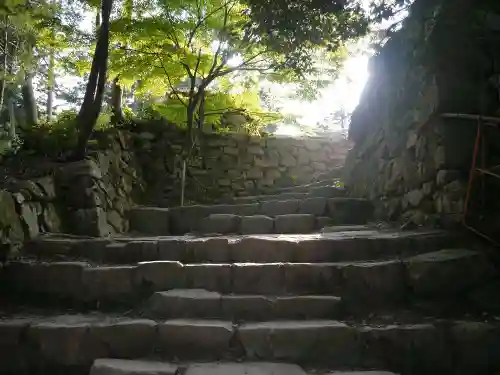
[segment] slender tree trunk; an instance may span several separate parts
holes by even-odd
[[[0,79],[0,113],[3,107],[4,100],[6,84],[6,80],[4,76],[6,75],[8,67],[8,40],[7,21],[7,17],[5,17],[5,29],[3,33],[2,50],[4,51],[2,56],[1,63],[0,71],[2,74],[3,78]]]
[[[48,121],[52,121],[53,117],[53,104],[54,98],[55,76],[55,71],[54,73],[55,65],[54,48],[51,46],[49,54],[49,61],[47,83],[47,95],[46,112]],[[52,16],[55,16],[55,12],[56,0],[51,1],[52,12]],[[52,26],[50,38],[53,43],[55,40],[55,31]]]
[[[33,73],[26,73],[25,81],[22,88],[23,105],[24,105],[26,116],[26,121],[28,126],[33,126],[37,124],[38,118],[38,113],[37,108],[32,81],[33,77]]]
[[[123,90],[119,83],[119,78],[117,75],[113,81],[111,100],[112,115],[112,119],[111,119],[113,123],[118,123],[123,122],[124,119],[122,103],[123,101]]]
[[[99,35],[92,63],[91,71],[89,77],[83,102],[77,118],[77,126],[79,133],[78,142],[75,150],[73,154],[73,159],[80,160],[85,158],[86,154],[86,147],[94,128],[101,109],[106,80],[107,67],[109,43],[109,27],[110,15],[112,7],[112,0],[102,0],[101,9],[102,19],[102,23],[99,31]]]
[[[203,131],[204,122],[205,100],[205,92],[203,89],[200,94],[201,98],[200,99],[200,104],[198,110],[198,127],[200,131]]]

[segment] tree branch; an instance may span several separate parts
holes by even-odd
[[[178,92],[173,85],[169,74],[165,66],[161,57],[157,56],[157,57],[160,62],[162,68],[166,76],[170,87],[172,91],[178,100],[187,108],[187,104],[185,102],[180,96]]]

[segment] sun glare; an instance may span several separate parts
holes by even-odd
[[[284,103],[283,108],[283,113],[298,116],[298,121],[306,127],[314,128],[318,125],[327,125],[333,131],[341,130],[340,124],[330,124],[328,118],[335,112],[342,111],[347,114],[352,113],[359,101],[362,92],[368,78],[368,66],[369,56],[364,54],[349,57],[345,62],[337,80],[331,85],[321,91],[319,97],[312,102],[296,100],[290,100]],[[300,132],[296,127],[281,124],[276,133],[282,135],[288,135],[293,136]]]

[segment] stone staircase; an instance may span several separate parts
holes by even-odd
[[[21,256],[1,268],[0,345],[0,374],[183,375],[287,375],[494,374],[500,370],[500,327],[495,312],[479,308],[474,297],[496,282],[498,275],[483,247],[461,234],[442,231],[401,232],[362,225],[335,227],[322,233],[286,234],[241,234],[244,218],[261,215],[266,202],[281,202],[282,194],[255,198],[257,202],[171,208],[139,208],[132,213],[135,233],[111,238],[94,238],[63,235],[44,235],[26,243]],[[340,224],[351,224],[347,217],[363,224],[369,220],[369,202],[328,195],[339,192],[328,188],[319,196],[301,195],[294,207],[301,208],[307,200],[321,198],[325,211],[312,214],[315,220],[326,212]],[[239,226],[212,236],[188,234],[197,225],[205,226],[217,215],[235,215]],[[281,216],[308,214],[275,210],[267,212],[273,221],[273,232],[282,229],[278,224]]]
[[[309,233],[319,230],[325,226],[337,224],[363,224],[371,219],[373,212],[372,202],[362,199],[344,197],[344,190],[334,186],[322,185],[304,186],[296,187],[297,191],[287,191],[276,194],[235,198],[227,204],[211,205],[198,205],[168,208],[148,207],[137,207],[131,211],[131,231],[155,235],[181,235],[190,233],[205,234],[265,234],[278,233],[282,234]],[[303,191],[304,187],[309,190]]]

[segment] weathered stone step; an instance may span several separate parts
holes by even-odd
[[[305,371],[297,365],[284,363],[256,362],[238,363],[234,362],[218,363],[196,363],[192,364],[186,363],[175,364],[155,361],[113,359],[97,359],[91,368],[90,375],[175,375],[179,374],[190,375],[306,375]],[[374,375],[373,373],[366,375]]]
[[[154,292],[175,289],[202,289],[224,293],[277,295],[286,294],[330,294],[342,296],[344,309],[356,310],[375,305],[399,303],[413,295],[431,298],[450,298],[482,284],[497,276],[493,266],[483,254],[470,250],[452,249],[419,255],[402,260],[344,263],[256,263],[186,264],[170,261],[141,262],[136,265],[97,267],[90,267],[86,262],[67,262],[45,263],[15,262],[8,264],[3,271],[3,279],[0,284],[5,287],[6,292],[39,295],[45,298],[65,298],[78,303],[93,302],[102,302],[132,304]]]
[[[97,359],[91,368],[90,375],[176,375],[180,374],[189,375],[307,375],[306,371],[296,364],[264,362],[248,362],[238,363],[234,362],[200,363],[181,363],[177,364],[155,361],[112,359]],[[365,371],[319,372],[315,371],[314,375],[396,375],[396,374],[384,371]]]
[[[331,185],[315,185],[308,187],[303,191],[294,191],[284,192],[277,194],[272,194],[251,196],[232,198],[231,203],[252,203],[270,201],[274,200],[279,201],[293,199],[303,199],[316,197],[329,198],[341,197],[345,195],[345,190]]]
[[[201,233],[208,234],[268,234],[272,233],[287,234],[307,234],[321,228],[325,220],[316,220],[315,216],[311,214],[291,214],[279,215],[272,217],[261,215],[241,216],[229,214],[212,214],[202,220],[200,229]]]
[[[154,293],[145,304],[144,316],[152,318],[221,318],[236,321],[260,321],[280,319],[329,319],[340,318],[341,309],[339,297],[320,295],[277,296],[255,295],[226,295],[201,289],[172,289],[172,290]]]
[[[498,322],[450,321],[445,324],[441,322],[423,322],[419,324],[365,325],[349,325],[338,321],[328,320],[294,321],[251,323],[236,325],[228,321],[196,320],[183,319],[160,321],[114,317],[98,315],[72,315],[50,316],[3,318],[0,322],[0,372],[11,373],[35,373],[29,369],[39,369],[45,366],[68,368],[90,367],[95,359],[103,358],[141,359],[161,356],[166,359],[201,360],[264,360],[321,365],[335,368],[380,369],[412,374],[473,374],[494,373],[499,370],[500,338]]]
[[[281,200],[272,200],[259,203],[214,205],[209,206],[199,205],[167,208],[147,207],[141,207],[133,208],[130,212],[130,230],[153,235],[184,234],[198,231],[201,227],[204,218],[216,214],[244,216],[262,215],[272,217],[294,214],[306,214],[331,218],[333,224],[364,224],[372,218],[373,206],[368,200],[355,198],[330,198],[312,197],[301,200],[297,199]]]
[[[423,231],[407,232],[381,231],[371,230],[302,235],[278,235],[206,237],[183,236],[179,237],[124,237],[112,239],[93,238],[74,238],[51,236],[41,236],[26,244],[24,251],[26,255],[33,255],[41,259],[63,260],[75,258],[107,263],[129,263],[160,260],[180,261],[184,263],[277,262],[335,262],[383,259],[420,254],[448,247],[467,246],[467,239],[460,235],[443,231]]]

